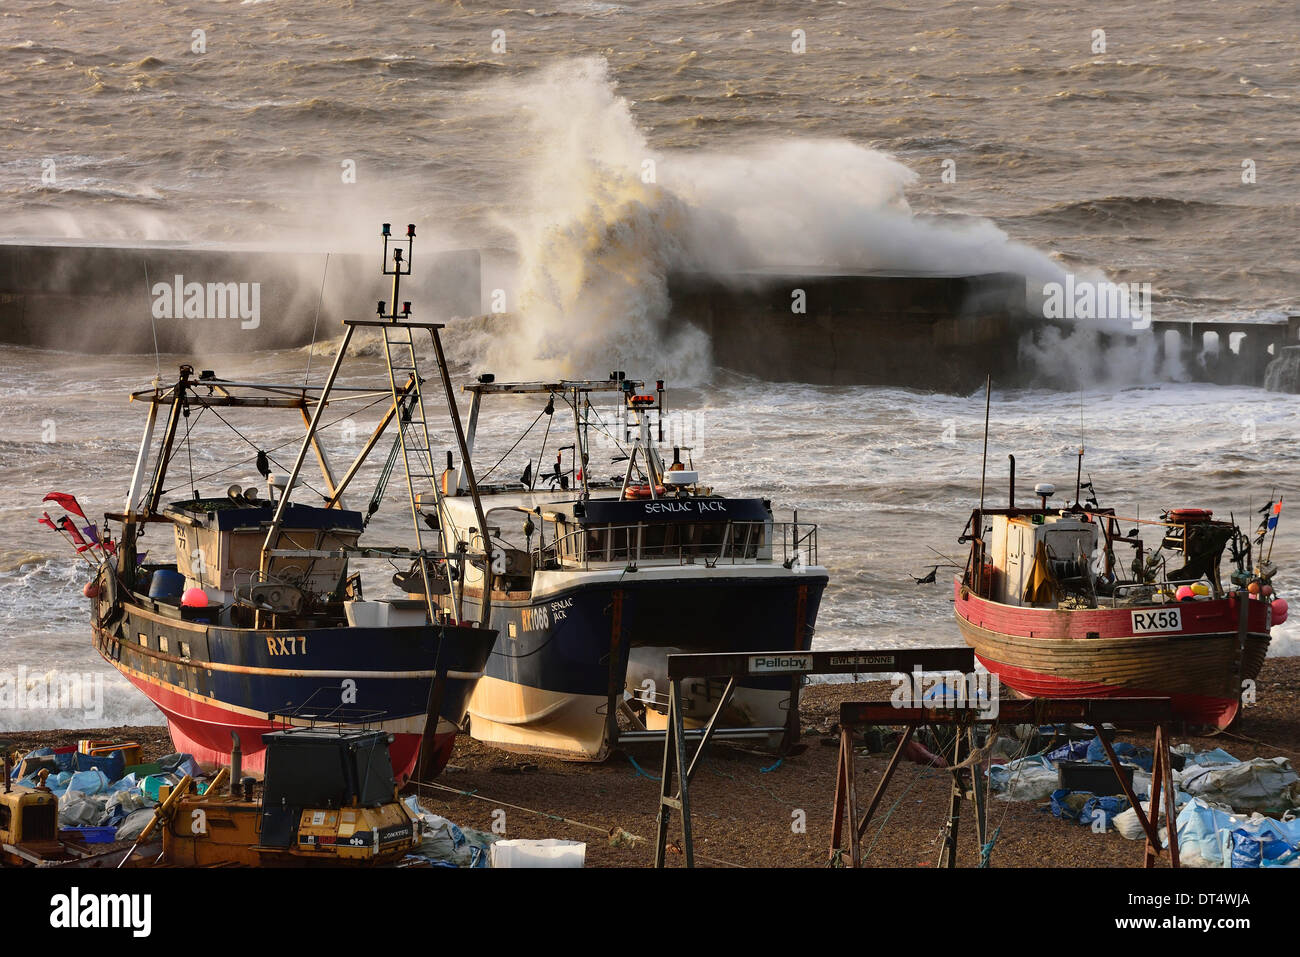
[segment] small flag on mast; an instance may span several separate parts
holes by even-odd
[[[91,543],[86,541],[77,527],[68,516],[64,516],[59,520],[59,525],[64,531],[68,533],[75,543],[77,552],[81,553],[93,547]]]
[[[66,493],[54,492],[50,492],[44,497],[43,501],[54,501],[66,510],[87,520],[87,517],[74,496]]]

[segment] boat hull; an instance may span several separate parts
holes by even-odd
[[[436,670],[443,665],[448,669],[428,773],[439,773],[450,757],[459,718],[483,669],[494,635],[490,630],[454,626],[356,627],[317,628],[291,632],[215,627],[173,619],[154,610],[126,603],[112,622],[94,625],[96,650],[159,708],[167,721],[174,747],[204,763],[229,763],[233,731],[239,734],[244,769],[261,773],[265,757],[261,734],[281,727],[319,722],[380,728],[394,736],[390,749],[395,776],[403,782],[414,773],[425,730],[430,691]]]
[[[980,662],[1017,694],[1034,697],[1171,697],[1177,718],[1193,724],[1226,728],[1239,715],[1244,684],[1257,678],[1269,644],[1269,610],[1267,602],[1248,601],[1245,635],[1239,633],[1240,611],[1236,597],[1164,605],[1062,610],[1005,605],[982,598],[956,583],[954,606],[959,629]],[[1171,630],[1154,633],[1135,633],[1134,623],[1154,622]],[[1178,619],[1140,617],[1177,609]]]
[[[467,709],[471,736],[509,750],[547,754],[573,760],[598,761],[607,757],[612,747],[606,718],[611,687],[661,702],[667,700],[666,655],[671,652],[704,652],[802,650],[809,647],[827,577],[821,569],[775,574],[748,568],[748,573],[684,574],[678,569],[642,568],[635,572],[590,577],[527,601],[493,600],[492,627],[498,631],[497,643]],[[790,679],[757,679],[739,682],[735,704],[725,717],[729,725],[772,727],[784,724],[790,697]],[[692,701],[704,718],[712,708],[710,682],[694,681]],[[629,673],[629,660],[635,649],[636,669]]]

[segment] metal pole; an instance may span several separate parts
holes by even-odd
[[[437,361],[444,392],[462,460],[462,468],[467,480],[485,554],[485,562],[481,606],[481,627],[488,627],[490,622],[492,545],[464,430],[459,414],[442,344],[437,329],[431,327],[429,331],[435,348]]]
[[[986,473],[991,397],[991,374],[987,374],[986,379],[986,411],[984,433],[982,469],[981,474],[980,510],[982,516],[985,499],[985,481]]]

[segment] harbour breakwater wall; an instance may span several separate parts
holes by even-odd
[[[323,340],[339,335],[341,319],[370,315],[392,287],[379,273],[380,255],[328,253],[311,251],[271,249],[218,248],[181,244],[86,244],[71,242],[0,242],[0,342],[83,353],[139,354],[144,353],[241,353],[306,345],[315,331]],[[422,250],[416,247],[416,272],[402,283],[402,298],[418,302],[417,317],[429,322],[481,313],[479,256],[477,250]]]
[[[711,335],[714,360],[719,366],[767,380],[837,385],[860,384],[890,385],[967,392],[983,382],[987,373],[1002,382],[1014,371],[1017,357],[1015,343],[1028,318],[1023,276],[1010,273],[959,275],[894,272],[841,274],[805,271],[727,276],[685,275],[674,277],[668,286],[675,316],[698,325]]]
[[[212,247],[177,243],[0,242],[0,342],[74,352],[223,354],[295,347],[337,335],[341,318],[370,315],[389,291],[376,254],[329,253],[297,250]],[[1017,346],[1027,331],[1071,327],[1029,308],[1024,277],[1013,273],[846,272],[802,268],[726,275],[679,273],[668,277],[672,321],[695,324],[710,335],[716,365],[765,380],[840,385],[890,385],[955,392],[971,392],[989,375],[1008,385],[1026,380]],[[1147,330],[1100,334],[1101,348],[1154,339],[1157,362],[1176,356],[1186,377],[1222,384],[1266,385],[1279,391],[1300,391],[1300,315],[1275,323],[1153,320]],[[467,249],[436,250],[415,248],[415,272],[403,282],[402,298],[413,300],[418,318],[437,321],[481,315],[493,294],[484,287],[483,260],[500,260],[502,251]]]

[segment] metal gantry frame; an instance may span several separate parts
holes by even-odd
[[[786,651],[674,654],[667,656],[669,691],[669,712],[665,736],[654,867],[664,868],[669,820],[674,810],[681,813],[685,866],[694,867],[689,787],[710,742],[726,734],[718,728],[719,720],[733,695],[738,681],[747,678],[790,677],[791,696],[781,753],[786,753],[799,735],[798,689],[807,674],[882,674],[924,672],[974,672],[974,651],[968,647],[933,649],[867,649],[836,651]],[[682,682],[687,679],[728,678],[715,708],[702,731],[686,731],[682,709]],[[699,742],[688,762],[686,738],[699,737]],[[674,774],[680,782],[674,791]]]
[[[1000,699],[996,713],[977,707],[898,707],[892,702],[844,702],[840,709],[840,743],[829,855],[831,863],[847,862],[853,867],[861,866],[861,841],[917,727],[946,725],[957,729],[952,763],[948,768],[953,777],[951,798],[938,865],[955,868],[961,804],[969,800],[975,807],[977,835],[983,859],[987,845],[987,790],[974,733],[976,725],[986,725],[990,731],[997,725],[1083,723],[1094,727],[1126,797],[1134,808],[1146,836],[1144,867],[1152,868],[1162,848],[1157,827],[1162,790],[1169,833],[1169,857],[1172,868],[1180,867],[1168,729],[1174,717],[1170,698]],[[858,817],[855,783],[854,734],[870,725],[904,726],[904,731],[862,817]],[[1154,752],[1149,816],[1142,808],[1112,746],[1106,723],[1155,727]],[[847,822],[851,849],[846,856],[842,847],[842,831]]]

